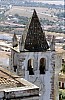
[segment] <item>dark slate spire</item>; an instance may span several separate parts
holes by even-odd
[[[25,43],[25,49],[27,49],[29,51],[34,51],[32,52],[36,51],[40,51],[38,52],[45,51],[49,48],[49,47],[46,40],[45,36],[45,32],[44,34],[43,31],[41,27],[41,25],[39,21],[39,19],[35,10],[34,10],[31,21],[29,27],[26,38]]]

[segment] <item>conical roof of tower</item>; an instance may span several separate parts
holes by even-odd
[[[27,33],[27,34],[25,42],[25,47],[24,48],[29,51],[33,51],[33,52],[37,51],[41,52],[42,51],[47,51],[45,50],[49,49],[49,47],[46,40],[45,34],[42,29],[41,26],[40,21],[39,23],[39,19],[35,10],[34,10],[31,20]]]

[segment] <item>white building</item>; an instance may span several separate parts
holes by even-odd
[[[40,100],[58,100],[58,91],[55,90],[56,86],[58,88],[57,86],[58,82],[58,77],[57,77],[58,75],[58,73],[61,67],[61,60],[62,62],[61,54],[58,54],[55,50],[55,44],[54,37],[53,35],[53,39],[52,39],[50,47],[49,47],[47,42],[46,39],[45,34],[42,29],[40,24],[39,19],[35,10],[34,10],[29,26],[25,28],[23,35],[22,34],[21,38],[19,42],[19,44],[17,47],[17,42],[16,42],[17,40],[15,42],[16,44],[15,45],[13,41],[13,48],[12,46],[11,51],[10,64],[12,73],[14,71],[20,76],[33,83],[38,86],[39,86]],[[55,73],[56,68],[57,70],[58,68],[57,73]],[[16,36],[12,37],[15,38],[15,37]],[[55,75],[56,75],[57,75],[56,77]]]

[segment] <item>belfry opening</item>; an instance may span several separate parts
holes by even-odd
[[[46,59],[45,58],[41,58],[40,61],[40,67],[39,65],[40,74],[45,74],[45,70],[46,64]]]
[[[34,75],[33,66],[33,59],[29,59],[28,62],[28,67],[29,75]]]

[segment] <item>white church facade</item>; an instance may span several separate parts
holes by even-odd
[[[61,54],[58,54],[55,50],[55,43],[54,36],[53,36],[50,46],[48,44],[46,40],[45,34],[42,29],[40,24],[39,19],[35,10],[34,10],[30,23],[26,31],[25,30],[23,34],[22,34],[18,44],[16,35],[14,34],[12,41],[12,45],[13,47],[11,49],[10,66],[12,72],[14,71],[16,74],[22,77],[31,82],[39,87],[40,100],[59,100],[58,95],[58,91],[57,91],[54,89],[58,87],[57,86],[58,82],[56,82],[58,78],[58,73],[61,67],[62,63],[62,59]],[[58,72],[56,74],[56,70],[57,68]],[[56,76],[57,74],[57,78]]]

